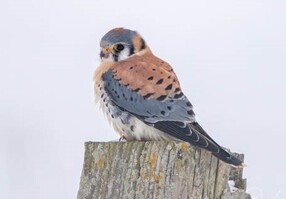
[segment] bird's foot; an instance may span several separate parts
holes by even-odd
[[[119,142],[126,142],[127,141],[125,137],[123,135],[119,138]]]

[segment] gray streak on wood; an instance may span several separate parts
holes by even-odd
[[[242,169],[236,169],[220,161],[209,153],[209,152],[195,148],[184,142],[164,141],[155,142],[87,142],[85,145],[85,154],[84,163],[78,195],[77,199],[114,199],[118,198],[127,199],[224,199],[250,199],[250,195],[245,193],[246,185],[246,180],[242,179]],[[228,185],[228,180],[233,180],[239,189],[231,194]],[[236,156],[244,157],[238,154]]]

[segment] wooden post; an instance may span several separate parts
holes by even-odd
[[[89,142],[85,143],[85,155],[79,191],[76,199],[178,199],[251,199],[250,195],[245,193],[246,185],[246,180],[242,179],[242,169],[236,169],[227,164],[223,163],[206,151],[195,148],[184,142],[166,141],[150,142]],[[236,192],[231,192],[228,184],[231,179],[237,188]],[[237,155],[242,158],[243,155]]]

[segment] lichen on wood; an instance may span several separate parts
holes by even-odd
[[[250,199],[250,195],[245,193],[246,184],[246,180],[242,179],[242,169],[236,169],[220,161],[208,152],[191,146],[187,143],[183,142],[167,141],[149,142],[87,142],[85,145],[85,154],[84,163],[78,195],[77,199],[114,199],[118,198],[129,199],[210,199]],[[228,180],[233,180],[237,189],[235,192],[231,193],[228,184]]]

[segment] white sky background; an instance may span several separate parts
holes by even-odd
[[[75,198],[78,191],[84,152],[83,141],[110,141],[118,137],[93,102],[92,74],[99,62],[99,41],[103,35],[112,28],[121,26],[137,30],[141,33],[155,54],[171,64],[177,73],[184,91],[194,106],[198,120],[211,136],[222,145],[230,148],[234,151],[245,153],[247,167],[244,175],[248,180],[248,191],[259,199],[286,199],[286,156],[285,151],[286,127],[285,123],[286,105],[286,65],[286,2],[282,0],[237,0],[169,1],[130,1],[76,0],[16,0],[12,1],[1,1],[0,10],[0,140],[0,198],[14,199],[18,198],[27,199]]]

